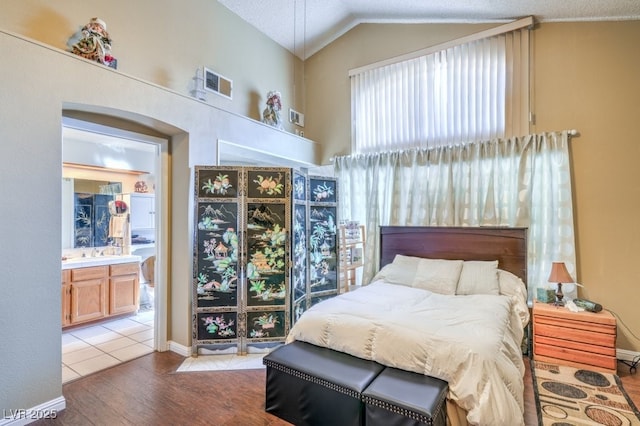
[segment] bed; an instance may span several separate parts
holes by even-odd
[[[302,315],[287,335],[287,343],[301,341],[379,363],[383,365],[435,377],[448,382],[447,411],[449,424],[523,424],[524,363],[522,357],[522,342],[529,314],[526,302],[527,241],[525,228],[413,227],[380,227],[380,270],[369,285],[316,304]]]

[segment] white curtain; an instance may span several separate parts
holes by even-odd
[[[569,155],[568,150],[569,133],[564,131],[451,146],[346,156],[335,158],[335,171],[340,183],[340,217],[359,221],[366,225],[365,269],[363,273],[363,282],[368,283],[378,269],[379,225],[446,226],[507,226],[528,228],[528,283],[530,300],[534,297],[537,287],[556,286],[547,282],[552,261],[564,261],[575,279],[575,249]],[[568,300],[576,297],[575,286],[562,286]]]
[[[411,59],[377,67],[373,67],[351,74],[352,115],[352,153],[376,152],[417,147],[424,148],[461,143],[471,140],[488,140],[500,137],[528,134],[529,74],[529,29],[520,29],[489,37],[475,40]]]

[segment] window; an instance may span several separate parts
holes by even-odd
[[[360,153],[417,147],[426,148],[441,145],[450,145],[502,137],[520,136],[528,133],[529,103],[529,40],[528,27],[533,23],[530,17],[514,23],[398,58],[351,71],[352,111],[352,153]]]

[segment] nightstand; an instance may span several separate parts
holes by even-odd
[[[535,360],[581,368],[604,371],[616,374],[617,370],[616,345],[617,330],[616,319],[610,312],[603,310],[597,313],[587,312],[572,312],[565,307],[535,301],[533,308],[533,354]]]

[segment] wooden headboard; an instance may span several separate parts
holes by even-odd
[[[392,262],[396,254],[434,259],[473,260],[498,260],[499,268],[510,272],[521,278],[527,284],[527,228],[483,227],[431,227],[381,226],[380,231],[380,267]]]

